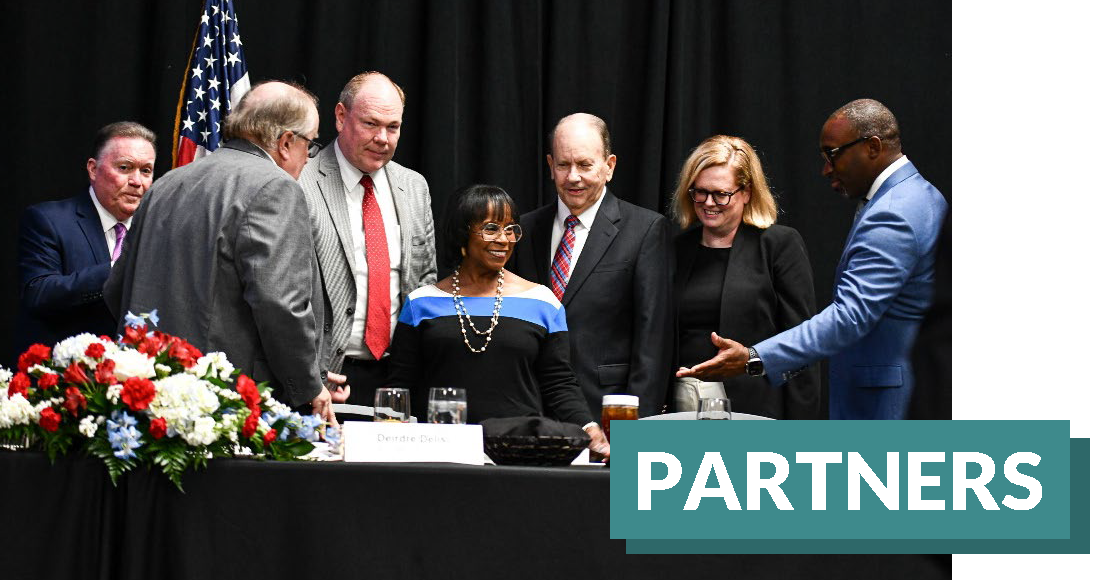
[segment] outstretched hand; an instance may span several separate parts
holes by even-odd
[[[721,337],[712,331],[711,340],[719,352],[712,358],[690,368],[682,367],[676,372],[676,377],[693,377],[702,380],[718,380],[744,373],[748,357],[748,349],[744,345],[729,339]]]
[[[331,395],[331,399],[333,403],[345,403],[349,398],[351,391],[351,386],[346,384],[347,376],[327,371],[327,387]]]

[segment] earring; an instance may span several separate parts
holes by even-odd
[[[467,254],[466,249],[467,248],[463,247],[461,249],[461,255],[462,257],[466,257]]]

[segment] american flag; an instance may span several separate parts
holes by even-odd
[[[173,167],[182,166],[217,149],[220,145],[221,121],[239,101],[250,87],[239,31],[238,21],[231,0],[205,0],[204,6],[185,80],[181,89],[175,124],[178,147],[175,152]]]

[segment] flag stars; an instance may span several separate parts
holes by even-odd
[[[205,91],[198,85],[199,86],[195,87],[194,94],[195,99],[202,99],[205,94]]]
[[[207,115],[206,111],[202,110],[198,110],[197,113],[199,117],[199,121],[205,121]]]
[[[221,83],[217,78],[213,77],[211,78],[208,80],[209,90],[218,89]]]
[[[238,56],[238,52],[232,53],[230,51],[228,59],[226,64],[237,64],[241,62]]]
[[[211,57],[203,57],[206,62],[206,67],[208,68],[212,68],[215,61],[215,58]]]
[[[184,129],[185,130],[192,130],[194,125],[194,123],[189,117],[183,121]]]
[[[208,143],[208,137],[211,133],[212,132],[205,130],[207,131],[201,131],[200,133],[202,136],[202,141],[206,143]]]
[[[204,47],[209,47],[211,46],[214,39],[210,36],[207,33],[203,38]]]
[[[219,99],[215,99],[210,101],[211,109],[218,110],[220,109],[221,104]]]
[[[200,78],[202,74],[202,70],[200,66],[197,66],[191,70],[192,76],[192,78],[196,77]]]
[[[201,18],[201,22],[204,24],[208,24],[210,19],[209,15],[207,14],[203,14]]]
[[[238,47],[242,46],[242,42],[240,37],[238,33],[233,33],[231,40],[229,42],[236,45]]]

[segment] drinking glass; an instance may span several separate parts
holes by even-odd
[[[638,420],[638,415],[639,397],[631,395],[604,395],[602,398],[602,417],[601,426],[604,431],[606,438],[610,439],[610,425],[613,420]]]
[[[410,401],[409,390],[404,388],[378,388],[375,394],[374,403],[374,416],[373,421],[382,422],[400,422],[405,423],[410,422]]]
[[[704,398],[700,400],[697,415],[697,420],[731,420],[731,410],[730,399],[726,398]]]
[[[443,388],[431,388],[429,396],[427,419],[429,423],[444,424],[466,424],[467,416],[467,407],[466,390],[462,388],[441,387]]]

